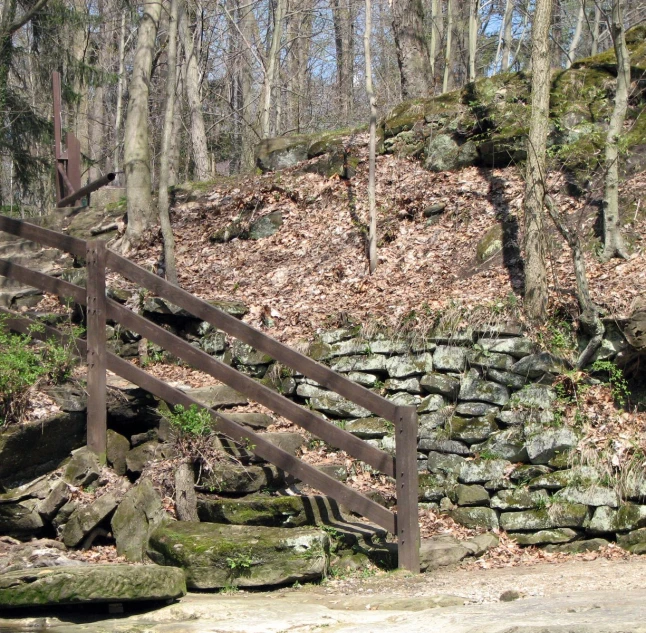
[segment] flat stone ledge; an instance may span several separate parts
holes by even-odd
[[[147,601],[157,601],[175,599],[186,595],[186,583],[183,571],[177,568],[148,565],[140,566],[121,564],[106,564],[104,565],[83,565],[71,567],[50,567],[9,572],[0,576],[0,609],[7,609],[19,607]]]

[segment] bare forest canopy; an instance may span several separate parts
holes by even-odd
[[[144,185],[157,190],[164,156],[168,161],[168,185],[253,169],[253,147],[261,138],[367,124],[369,111],[365,79],[365,5],[359,0],[257,0],[116,2],[112,0],[4,0],[0,28],[0,109],[3,119],[0,136],[0,203],[6,211],[32,215],[48,211],[53,199],[51,71],[62,72],[65,126],[79,137],[83,158],[83,184],[110,171],[124,171],[128,158],[123,154],[129,113],[138,109],[149,130],[140,149],[149,166]],[[378,112],[381,117],[405,98],[441,94],[464,86],[471,80],[506,70],[528,70],[535,8],[534,0],[379,0],[371,4],[372,74]],[[576,60],[612,47],[610,2],[561,1],[554,3],[549,54],[553,68],[567,68]],[[646,17],[641,0],[625,0],[624,21],[627,28]],[[169,82],[173,85],[172,129],[165,152],[163,134]],[[150,77],[142,96],[135,68],[148,65]],[[141,119],[133,128],[141,133]]]

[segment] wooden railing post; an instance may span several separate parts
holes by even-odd
[[[420,572],[419,547],[418,489],[417,452],[417,438],[418,430],[417,413],[415,407],[397,407],[397,423],[395,432],[396,450],[397,529],[398,547],[398,567],[416,573]]]
[[[107,438],[106,405],[106,308],[105,275],[106,253],[105,243],[101,240],[87,241],[86,261],[87,269],[87,363],[88,368],[87,377],[88,404],[87,411],[87,447],[105,461]]]

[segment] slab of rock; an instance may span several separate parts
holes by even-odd
[[[195,589],[212,589],[230,586],[259,587],[310,581],[320,579],[326,571],[329,542],[327,535],[321,530],[314,528],[273,528],[186,522],[174,522],[158,528],[151,536],[148,555],[156,564],[183,568],[186,575],[187,587]]]
[[[64,527],[62,535],[64,544],[68,547],[75,547],[81,544],[84,539],[97,527],[110,516],[117,506],[117,500],[110,492],[97,499],[85,508],[77,508],[70,517]]]
[[[428,451],[442,453],[446,453],[455,455],[468,456],[472,455],[470,448],[465,444],[460,441],[429,437],[426,437],[418,441],[418,449],[421,451]]]
[[[527,378],[509,371],[506,371],[493,368],[488,368],[486,371],[486,377],[507,387],[515,390],[523,388],[527,383]]]
[[[579,439],[578,435],[574,430],[567,427],[552,429],[544,429],[527,438],[526,445],[528,456],[532,464],[546,464],[556,456],[561,453],[567,452],[577,446]]]
[[[292,455],[294,455],[304,447],[308,442],[302,434],[293,432],[272,432],[270,433],[263,433],[262,437],[275,446]]]
[[[274,420],[267,414],[250,412],[252,413],[227,413],[226,417],[235,422],[246,426],[253,429],[265,429],[274,423]]]
[[[501,514],[500,521],[501,528],[507,531],[549,530],[556,528],[571,528],[584,527],[589,519],[588,507],[582,504],[554,503],[547,508],[534,509],[517,512],[509,512]]]
[[[619,504],[619,497],[615,491],[601,486],[571,486],[559,490],[554,496],[556,498],[567,502],[583,504],[590,506],[607,506],[613,508],[617,508]]]
[[[457,405],[455,412],[458,416],[473,417],[477,417],[486,416],[490,414],[498,415],[499,408],[494,405],[478,402],[464,402]]]
[[[546,352],[539,353],[526,356],[513,365],[511,369],[513,372],[531,379],[540,377],[546,374],[559,374],[569,369],[565,361]]]
[[[528,461],[527,451],[525,446],[524,433],[517,427],[511,427],[502,431],[498,431],[491,434],[487,440],[481,443],[473,444],[471,448],[476,453],[485,453],[493,457],[507,460],[513,462],[521,462]]]
[[[142,562],[144,558],[150,534],[165,521],[170,519],[163,507],[161,498],[148,479],[141,479],[139,483],[128,491],[117,508],[111,520],[112,533],[116,541],[117,553],[132,562]]]
[[[273,527],[300,527],[314,524],[314,514],[312,510],[312,504],[316,503],[316,498],[300,496],[281,496],[277,497],[252,496],[241,499],[214,499],[202,498],[198,500],[198,514],[200,521],[221,524]]]
[[[578,485],[594,485],[599,479],[600,475],[598,471],[588,466],[580,466],[569,469],[557,471],[540,475],[530,480],[529,485],[532,488],[545,488],[549,490],[557,490],[576,483]]]
[[[44,521],[38,511],[39,503],[37,499],[26,499],[18,502],[0,504],[0,535],[6,535],[18,538],[27,538],[31,536],[37,536],[41,534],[44,528]]]
[[[488,532],[483,534],[480,534],[467,541],[463,541],[462,543],[469,551],[472,556],[477,557],[481,556],[490,549],[498,546],[499,542],[499,538],[493,533]]]
[[[245,466],[228,463],[216,463],[210,472],[202,475],[201,487],[209,491],[227,494],[250,494],[268,487],[276,487],[282,484],[284,479],[281,473],[276,467],[268,465],[264,466]]]
[[[68,484],[66,482],[59,480],[52,487],[48,495],[38,505],[38,512],[46,521],[51,521],[58,512],[68,501],[70,496],[70,492]]]
[[[482,483],[492,480],[502,478],[510,468],[511,464],[509,461],[500,459],[478,459],[462,463],[459,473],[459,478],[460,482],[465,484]]]
[[[472,444],[482,442],[491,436],[491,435],[499,429],[495,422],[494,415],[490,414],[491,415],[473,418],[464,418],[457,416],[453,416],[447,425],[451,439],[465,442],[467,444]]]
[[[86,487],[98,479],[101,471],[101,466],[97,455],[85,447],[75,452],[72,457],[65,470],[63,478],[68,483],[77,487]]]
[[[541,530],[530,533],[509,533],[509,537],[514,539],[520,545],[525,546],[566,543],[572,541],[581,535],[574,530],[569,528],[558,528],[554,529]]]
[[[482,485],[471,485],[459,484],[450,491],[449,496],[450,499],[459,506],[473,506],[488,505],[490,500],[488,491]]]
[[[126,474],[127,467],[126,464],[126,456],[130,448],[130,443],[128,439],[109,428],[107,434],[107,443],[106,458],[108,463],[112,468],[116,474],[122,476]]]
[[[417,394],[421,393],[420,383],[418,378],[413,377],[402,379],[395,379],[393,378],[386,380],[384,386],[387,391],[405,391],[412,394]]]
[[[466,366],[467,354],[465,348],[443,345],[438,345],[433,354],[433,360],[435,371],[462,372]]]
[[[489,352],[508,354],[519,359],[529,355],[533,353],[535,349],[535,344],[529,339],[522,337],[514,337],[512,338],[481,338],[476,342],[481,348]]]
[[[448,478],[441,474],[420,473],[418,479],[418,501],[423,502],[435,502],[439,501],[446,496],[446,485],[448,481],[452,487],[453,483]]]
[[[455,538],[448,536],[440,536],[427,539],[422,539],[420,549],[420,570],[423,572],[431,571],[442,567],[456,564],[470,554],[470,550]]]
[[[460,507],[451,511],[450,515],[453,520],[466,527],[474,529],[479,528],[486,528],[490,530],[495,530],[499,528],[499,519],[496,511],[487,507]]]
[[[149,441],[130,450],[126,455],[126,461],[127,471],[136,475],[141,473],[147,464],[151,462],[161,461],[169,457],[173,454],[173,448],[168,444],[162,444],[156,441]]]
[[[483,380],[479,376],[475,370],[470,370],[461,383],[459,394],[459,400],[464,401],[478,401],[503,406],[509,401],[509,393],[506,387],[497,383]]]
[[[385,356],[374,353],[370,355],[365,355],[345,356],[340,358],[332,363],[331,368],[335,371],[344,373],[353,372],[386,372],[386,358]]]
[[[437,394],[432,394],[425,397],[417,407],[417,413],[422,414],[435,412],[441,409],[446,405],[446,401],[441,395]]]
[[[438,394],[445,397],[451,401],[453,401],[457,398],[460,387],[460,383],[459,379],[448,375],[437,373],[433,373],[423,376],[420,381],[420,385],[424,393],[434,394]]]
[[[391,378],[403,378],[415,375],[426,374],[433,371],[433,357],[431,353],[426,353],[419,356],[392,356],[386,360],[386,371]]]
[[[604,506],[596,508],[593,515],[587,530],[592,534],[606,534],[616,532],[616,524],[617,510]]]
[[[378,380],[378,376],[374,374],[362,372],[350,372],[347,376],[348,379],[358,384],[368,388],[374,387]]]
[[[624,503],[618,509],[615,521],[615,529],[620,532],[631,531],[646,527],[646,506],[629,503]]]
[[[623,535],[618,535],[617,540],[618,545],[624,549],[634,554],[646,554],[646,528],[641,528]]]
[[[218,385],[189,389],[185,392],[201,404],[210,408],[218,409],[249,404],[247,398],[230,387],[226,385]]]
[[[457,478],[462,469],[468,462],[462,457],[452,454],[444,454],[437,452],[430,452],[427,461],[427,468],[432,473],[442,473],[451,475]]]
[[[120,565],[105,564],[42,568],[9,572],[0,576],[0,608],[30,607],[51,605],[112,603],[167,600],[179,598],[187,593],[184,575],[180,569],[169,567]]]
[[[7,487],[19,482],[32,479],[37,476],[56,469],[65,458],[74,450],[83,446],[86,441],[86,422],[84,413],[64,413],[48,418],[9,427],[0,433],[0,483]],[[29,447],[29,460],[25,459],[25,447]]]
[[[515,359],[509,355],[496,353],[477,351],[479,350],[469,350],[467,353],[467,359],[469,366],[486,370],[493,369],[501,371],[508,371],[514,363]]]
[[[358,437],[364,439],[378,439],[382,438],[393,431],[393,425],[384,419],[380,418],[369,417],[350,421],[345,424],[345,430]]]
[[[313,409],[320,411],[334,417],[343,418],[361,418],[371,416],[371,411],[352,402],[333,392],[328,392],[319,396],[310,399],[310,404]]]
[[[543,410],[550,409],[557,398],[557,394],[553,388],[549,386],[537,384],[528,384],[514,395],[514,404],[523,407],[530,409],[539,409]]]
[[[531,491],[527,489],[519,488],[519,489],[500,490],[496,495],[491,498],[491,507],[502,510],[523,510],[535,508],[540,505],[545,506],[549,498],[547,492],[543,489]]]
[[[282,225],[283,221],[282,213],[279,210],[266,215],[251,223],[249,230],[249,239],[256,240],[272,236],[277,233]]]

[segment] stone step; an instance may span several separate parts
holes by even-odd
[[[0,578],[0,609],[57,605],[80,604],[115,603],[169,600],[178,598],[186,594],[186,586],[183,575],[180,570],[167,567],[148,566],[136,566],[124,564],[113,564],[93,565],[79,564],[74,566],[19,570],[3,574]]]
[[[154,531],[149,541],[148,555],[158,565],[181,567],[185,572],[188,589],[215,589],[230,586],[257,587],[280,585],[319,580],[326,574],[330,542],[327,534],[318,528],[304,527],[296,528],[256,527],[180,521],[168,523]]]

